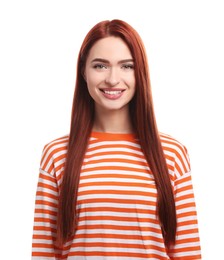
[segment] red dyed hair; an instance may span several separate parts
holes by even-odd
[[[176,230],[176,212],[173,192],[163,151],[156,123],[153,104],[149,74],[148,64],[144,45],[139,35],[130,25],[123,21],[119,20],[114,20],[110,21],[103,21],[97,24],[89,31],[84,40],[79,53],[77,64],[77,68],[76,83],[72,111],[71,124],[66,163],[60,194],[57,227],[57,245],[63,245],[74,233],[76,226],[76,207],[78,187],[81,168],[91,132],[94,120],[94,101],[89,94],[84,76],[84,71],[87,58],[90,50],[97,41],[103,38],[111,36],[120,37],[128,46],[133,57],[135,66],[136,88],[135,95],[129,104],[133,127],[138,138],[143,152],[153,174],[157,189],[157,212],[163,233],[164,239],[166,246],[175,242]]]

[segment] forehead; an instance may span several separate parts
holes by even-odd
[[[99,40],[94,44],[90,50],[87,60],[90,59],[101,58],[116,60],[131,59],[132,57],[131,53],[127,45],[122,39],[118,37],[110,36],[111,37],[104,38]]]

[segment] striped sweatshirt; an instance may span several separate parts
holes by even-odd
[[[54,244],[57,226],[58,199],[65,166],[68,140],[68,136],[57,139],[47,144],[43,149],[36,195],[32,250],[32,260],[54,260],[58,259],[79,260],[136,260],[157,259],[194,260],[201,259],[197,217],[191,177],[189,158],[185,146],[170,136],[161,133],[160,136],[174,192],[177,216],[177,226],[176,243],[169,248],[165,247],[161,228],[156,211],[157,192],[153,176],[143,154],[138,140],[134,134],[120,134],[92,132],[89,141],[80,174],[80,180],[78,190],[77,205],[78,219],[77,228],[71,240],[64,244],[62,248],[57,248]]]

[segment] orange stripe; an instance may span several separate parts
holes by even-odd
[[[137,172],[148,173],[146,174],[150,173],[151,175],[151,171],[149,170],[144,169],[144,168],[142,169],[134,168],[130,166],[131,167],[117,166],[110,166],[110,170],[125,171]],[[108,170],[108,166],[97,166],[99,167],[94,167],[83,169],[82,168],[81,172],[86,172],[99,171]]]
[[[199,246],[195,246],[193,247],[189,247],[177,248],[175,249],[175,253],[179,253],[182,252],[180,253],[184,252],[195,251],[199,251],[200,249],[200,247]],[[184,257],[183,259],[185,259]]]
[[[90,164],[92,165],[96,164],[96,165],[100,163],[115,163],[113,162],[120,163],[126,163],[132,165],[149,167],[147,166],[149,165],[145,162],[139,161],[132,159],[134,160],[127,159],[117,158],[109,159],[111,158],[107,159],[106,158],[104,159],[92,160],[84,164],[86,165]]]
[[[109,174],[93,174],[85,176],[81,175],[80,178],[81,180],[96,179],[94,178],[98,179],[97,178],[101,179],[110,178],[117,178],[118,182],[121,179],[132,179],[146,181],[148,182],[151,178],[149,180],[149,176],[146,177],[137,175],[122,174],[116,173],[116,176],[115,174],[111,174],[107,173]]]
[[[42,205],[42,206],[46,205],[51,207],[57,209],[57,204],[50,202],[42,200],[36,200],[36,205]]]
[[[125,208],[109,207],[84,207],[86,208],[82,208],[78,210],[79,213],[90,212],[102,212],[100,211],[107,212],[121,212],[130,213],[134,213],[138,212],[140,214],[149,214],[149,210],[145,209],[143,209],[137,208],[139,209],[133,208]]]
[[[42,235],[35,234],[37,235],[33,235],[33,239],[39,240],[43,240],[52,241],[53,242],[52,240],[52,236]]]
[[[191,207],[195,207],[195,203],[193,202],[189,203],[187,203],[180,205],[179,204],[176,208],[177,210]]]
[[[37,191],[36,194],[36,196],[41,196],[52,199],[57,201],[58,199],[58,197],[52,194],[42,191]]]
[[[57,188],[56,188],[53,186],[45,183],[39,182],[38,185],[38,187],[42,188],[46,188],[55,192],[58,192]]]
[[[194,220],[189,220],[181,222],[180,222],[178,226],[180,227],[183,226],[193,225],[197,225],[197,220],[196,219]]]
[[[149,236],[132,235],[118,234],[109,234],[95,233],[93,234],[77,234],[76,237],[77,239],[86,238],[90,238],[88,239],[95,238],[104,238],[110,239],[108,238],[117,239],[122,239],[139,240],[152,240],[159,243],[163,243],[163,239],[157,237]]]
[[[161,257],[160,255],[151,253],[149,254],[140,253],[136,253],[124,252],[126,253],[120,252],[100,252],[96,251],[88,252],[77,251],[75,252],[71,252],[70,251],[69,256],[107,256],[128,257],[145,258],[145,259],[156,258],[162,260],[167,260],[167,257]],[[63,257],[63,259],[66,259],[68,257]]]
[[[42,226],[34,226],[33,230],[34,228],[34,231],[43,231],[50,232],[48,231],[55,233],[56,233],[56,229],[52,227]]]
[[[132,217],[125,217],[109,216],[102,216],[101,215],[100,220],[105,221],[105,220],[112,221],[116,221],[131,222],[135,222],[136,224],[136,218]],[[99,220],[99,216],[86,216],[82,217],[79,217],[79,221],[95,221]],[[142,218],[142,217],[137,220],[140,222],[146,222],[154,224],[158,224],[158,221],[150,218]]]
[[[49,215],[56,216],[57,216],[57,212],[44,209],[40,209],[36,208],[35,211],[35,213],[39,214],[38,213]]]
[[[198,230],[199,229],[195,228],[193,229],[183,230],[177,231],[177,236],[191,234],[196,234],[197,236]]]
[[[136,230],[147,231],[154,232],[159,234],[160,233],[160,229],[152,227],[151,226],[149,230],[149,227],[130,226],[118,225],[114,225],[104,224],[102,225],[98,224],[95,224],[91,225],[79,225],[77,228],[77,230],[88,230],[97,229],[102,230],[102,228],[105,229],[119,230],[136,231]]]
[[[104,199],[100,198],[96,198],[92,199],[87,199],[79,200],[77,204],[80,205],[78,204],[83,204],[94,203],[92,202],[97,203],[107,203],[124,204],[133,204],[133,202],[132,200],[122,199],[116,199],[102,198]],[[134,201],[138,204],[147,205],[154,205],[155,203],[156,202],[148,201],[141,200],[137,199]]]
[[[145,158],[143,154],[134,153],[130,151],[130,152],[119,150],[121,151],[111,151],[110,150],[109,155],[123,155],[130,156],[142,159],[146,159]],[[108,156],[108,152],[96,152],[98,153],[94,153],[94,156]],[[85,155],[84,159],[88,159],[92,158],[93,155],[89,154],[91,155],[86,154],[88,155]],[[116,148],[117,148],[117,146],[113,147]],[[98,150],[97,148],[96,151]],[[89,149],[88,150],[89,152]]]
[[[101,145],[94,147],[89,147],[87,152],[93,152],[100,149],[107,149],[109,152],[111,148],[115,148],[117,149],[122,148],[126,148],[130,150],[130,152],[132,151],[136,151],[142,153],[141,149],[139,147],[123,144],[115,144],[117,145],[111,144],[103,144],[105,145]],[[95,156],[98,153],[94,153]],[[116,152],[119,153],[119,151]],[[135,153],[132,154],[135,155]]]
[[[105,194],[110,194],[125,195],[129,195],[144,196],[148,196],[156,198],[156,193],[148,192],[137,191],[129,190],[108,190],[104,189],[106,190],[97,190],[83,191],[78,193],[79,196],[87,195],[100,194],[98,193]],[[130,186],[127,184],[122,185],[128,187]],[[99,185],[100,186],[99,184],[95,184],[95,185]],[[108,185],[110,184],[105,184]]]
[[[55,225],[56,224],[56,220],[50,219],[51,218],[46,218],[34,217],[34,221],[37,222],[50,223]]]

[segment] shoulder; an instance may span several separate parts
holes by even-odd
[[[53,174],[57,168],[61,165],[61,166],[64,164],[66,155],[67,153],[67,148],[69,136],[67,135],[58,138],[51,141],[45,145],[42,152],[42,156],[40,166],[41,169],[51,174]]]
[[[187,149],[185,145],[175,138],[170,135],[164,133],[160,133],[160,138],[162,145],[165,148],[163,149],[167,149],[174,152],[175,153],[180,152],[184,154],[187,153]]]
[[[165,156],[168,162],[171,163],[172,161],[172,164],[175,174],[177,178],[190,171],[190,161],[188,151],[185,145],[181,142],[175,138],[169,135],[164,133],[160,133],[160,137]]]

